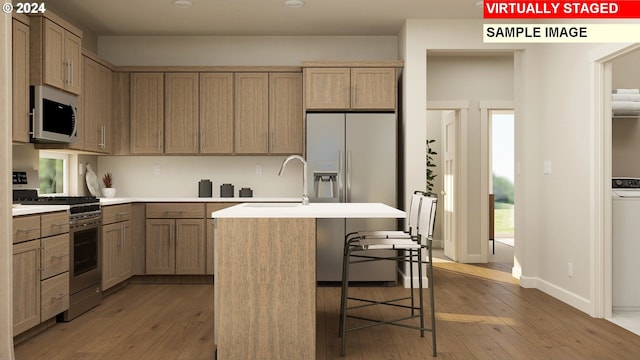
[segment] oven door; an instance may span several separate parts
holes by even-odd
[[[71,229],[70,238],[70,294],[73,294],[86,288],[101,282],[101,239],[100,222],[82,226]]]

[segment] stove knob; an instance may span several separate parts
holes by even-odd
[[[621,187],[623,185],[623,181],[618,179],[613,181],[615,182],[614,183],[616,187]]]

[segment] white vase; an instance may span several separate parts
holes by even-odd
[[[116,193],[116,189],[114,188],[102,188],[102,193],[104,197],[111,198],[115,197]]]

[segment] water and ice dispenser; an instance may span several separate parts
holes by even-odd
[[[338,182],[338,171],[313,171],[313,195],[310,197],[317,199],[321,202],[326,201],[332,202],[333,201],[338,202],[339,195]]]

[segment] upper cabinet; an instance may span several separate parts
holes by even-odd
[[[268,153],[268,127],[269,105],[268,87],[269,73],[235,73],[235,139],[234,152],[240,154],[264,154]]]
[[[80,94],[82,89],[82,68],[81,45],[82,33],[79,29],[53,14],[47,13],[47,16],[37,16],[31,17],[30,26],[30,37],[31,65],[30,72],[31,84],[36,85],[46,84],[75,94]]]
[[[164,73],[131,73],[130,79],[130,154],[164,154]]]
[[[400,62],[391,62],[387,64],[377,64],[381,66],[357,66],[357,63],[350,66],[333,67],[316,63],[303,63],[304,70],[305,109],[310,110],[384,110],[395,111],[397,106],[397,72],[396,68],[400,66]]]
[[[200,139],[200,153],[205,154],[229,154],[233,153],[234,147],[234,73],[199,73],[200,80],[199,83],[200,89],[199,93]]]
[[[12,138],[13,142],[18,142],[25,143],[29,142],[30,121],[29,84],[29,19],[25,16],[17,16],[13,19],[12,28],[12,121]]]
[[[165,89],[164,93],[165,99],[164,117],[165,135],[165,153],[170,154],[189,154],[198,153],[199,131],[198,126],[199,120],[198,116],[199,108],[198,102],[199,98],[199,80],[198,73],[167,73],[165,76]]]
[[[131,72],[129,76],[130,101],[129,105],[130,143],[129,154],[198,154],[227,155],[302,154],[303,148],[302,74],[300,70],[288,72],[289,68],[278,71],[240,71],[206,72]]]
[[[112,99],[112,80],[113,74],[110,68],[87,56],[83,56],[83,84],[80,110],[79,137],[78,144],[72,145],[87,151],[111,154],[113,147],[113,141],[111,119],[113,114]]]
[[[303,128],[303,119],[304,117],[302,103],[303,96],[302,87],[302,73],[270,73],[269,78],[269,153],[274,154],[302,154],[304,145]]]

